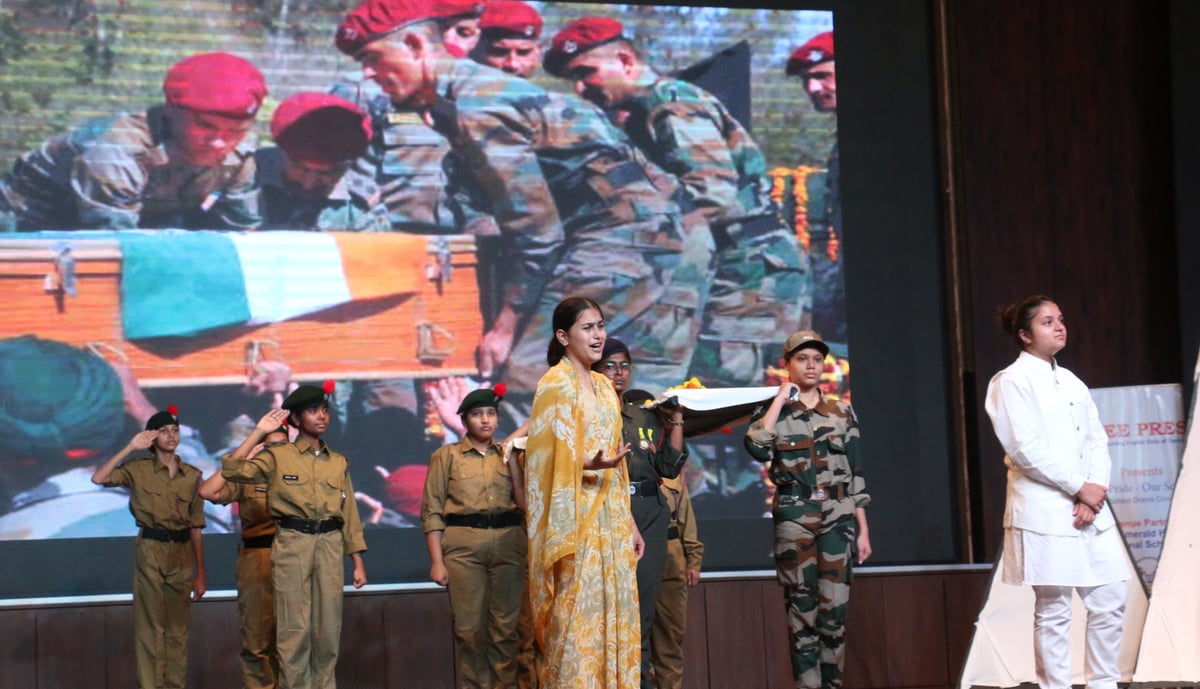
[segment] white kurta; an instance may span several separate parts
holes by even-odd
[[[1008,484],[1004,525],[1006,530],[1002,576],[1007,584],[1093,586],[1129,579],[1131,573],[1113,514],[1107,504],[1091,525],[1077,530],[1073,523],[1074,496],[1086,482],[1109,486],[1111,463],[1107,448],[1108,438],[1086,385],[1070,371],[1023,351],[1016,361],[993,377],[988,387],[985,404],[997,436],[1007,454]]]

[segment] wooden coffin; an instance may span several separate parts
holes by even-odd
[[[0,293],[3,297],[0,339],[28,334],[88,347],[112,361],[126,363],[143,387],[242,383],[260,362],[274,360],[290,365],[295,380],[395,378],[428,378],[477,374],[475,351],[482,331],[475,245],[471,237],[392,234],[372,234],[355,236],[354,242],[378,242],[379,256],[406,255],[403,265],[371,265],[370,251],[361,253],[349,270],[387,270],[394,288],[387,297],[353,301],[293,319],[262,325],[230,325],[188,336],[130,340],[124,336],[121,303],[122,255],[116,239],[68,238],[76,296],[66,292],[61,265],[55,265],[65,240],[11,236],[0,238]]]

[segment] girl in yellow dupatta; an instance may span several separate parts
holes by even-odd
[[[631,447],[622,443],[620,405],[611,381],[589,369],[601,356],[606,334],[601,308],[589,298],[570,297],[556,306],[547,360],[551,368],[538,383],[529,427],[525,473],[527,494],[530,592],[537,640],[542,652],[540,675],[542,689],[635,689],[639,688],[640,635],[635,563],[644,547],[630,514],[627,471],[623,460]]]

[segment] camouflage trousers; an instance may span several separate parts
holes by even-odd
[[[850,499],[817,501],[805,500],[795,496],[776,495],[773,512],[775,531],[774,555],[779,583],[783,586],[789,633],[791,666],[796,689],[837,689],[841,687],[844,658],[844,629],[848,612],[852,568],[856,552],[856,527],[854,502]]]
[[[811,316],[813,283],[808,253],[802,249],[795,235],[782,221],[770,217],[744,222],[737,232],[716,232],[715,273],[703,313],[701,330],[692,361],[691,373],[709,387],[758,385],[763,380],[765,367],[776,364],[780,358],[779,344],[786,335],[808,327]]]

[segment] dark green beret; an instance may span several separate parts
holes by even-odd
[[[166,426],[179,424],[177,408],[171,404],[167,409],[157,412],[148,419],[145,426],[145,430],[158,430]]]
[[[58,459],[69,449],[87,449],[98,450],[110,448],[124,428],[124,396],[120,380],[110,364],[89,350],[32,335],[0,340],[0,429],[0,454],[9,459],[39,457]]]
[[[320,387],[309,385],[301,385],[289,395],[282,403],[282,408],[292,412],[300,412],[327,403],[326,392]]]
[[[494,390],[481,388],[471,392],[464,398],[457,411],[457,414],[463,415],[476,408],[485,407],[497,407],[502,396],[496,394]]]

